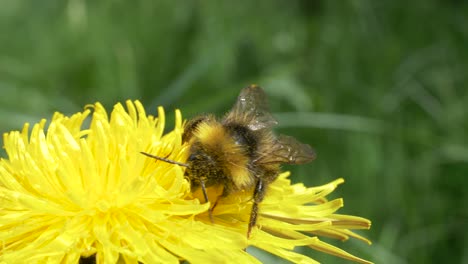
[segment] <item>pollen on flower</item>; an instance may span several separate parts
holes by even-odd
[[[214,223],[208,217],[209,203],[205,203],[199,190],[190,190],[190,184],[184,176],[184,167],[152,159],[140,154],[142,151],[183,163],[189,155],[189,148],[182,143],[183,122],[180,111],[175,112],[175,129],[165,134],[165,115],[163,109],[159,107],[157,117],[147,115],[141,102],[126,101],[126,107],[118,103],[109,115],[100,103],[87,106],[84,111],[70,116],[56,113],[48,123],[44,119],[32,126],[25,124],[22,130],[5,133],[3,139],[7,157],[0,160],[0,263],[78,263],[81,257],[95,256],[98,263],[179,263],[183,260],[193,263],[260,263],[244,249],[249,246],[254,246],[296,263],[316,263],[310,258],[293,251],[295,247],[302,246],[363,263],[370,263],[318,239],[322,236],[345,240],[352,237],[371,243],[350,229],[370,229],[370,221],[359,217],[334,214],[344,204],[341,199],[327,201],[326,196],[342,183],[341,179],[322,186],[309,188],[299,184],[291,184],[286,173],[271,184],[262,205],[258,225],[249,240],[245,235],[252,202],[250,192],[243,192],[220,199],[213,213]],[[208,188],[208,196],[217,197],[221,193],[218,187]]]

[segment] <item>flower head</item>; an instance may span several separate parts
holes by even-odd
[[[259,261],[244,250],[248,246],[258,247],[296,263],[315,263],[312,259],[293,251],[296,246],[304,246],[363,263],[367,262],[320,240],[319,235],[345,240],[352,237],[370,242],[349,230],[368,229],[371,223],[363,218],[334,214],[343,204],[341,199],[329,201],[324,198],[344,181],[340,179],[323,186],[308,188],[300,184],[291,185],[286,172],[270,185],[265,200],[261,203],[258,227],[249,239],[245,236],[251,208],[251,192],[240,193],[219,199],[211,222],[208,215],[209,203],[205,203],[200,190],[190,190],[190,184],[184,176],[184,167],[151,159],[139,153],[143,151],[180,162],[187,160],[189,148],[180,141],[183,130],[181,113],[177,110],[175,129],[164,135],[165,112],[159,107],[157,118],[147,115],[141,103],[127,101],[127,111],[121,104],[117,104],[109,117],[103,107],[98,103],[70,117],[56,113],[47,127],[45,119],[31,128],[26,124],[22,130],[4,134],[4,146],[9,158],[0,160],[0,263],[77,263],[81,257],[96,255],[97,263],[179,263],[182,259],[192,263],[258,263]],[[218,187],[208,188],[208,196],[216,197],[220,192]]]

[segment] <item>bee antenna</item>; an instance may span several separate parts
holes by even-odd
[[[139,152],[142,154],[151,158],[153,158],[157,160],[163,161],[172,164],[174,164],[185,167],[189,167],[189,165],[188,164],[179,162],[165,158],[157,156],[144,152]]]

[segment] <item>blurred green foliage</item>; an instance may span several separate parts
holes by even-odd
[[[356,241],[333,243],[351,252],[379,263],[468,263],[468,188],[465,183],[468,176],[468,26],[468,4],[464,1],[419,0],[411,1],[334,1],[312,0],[276,1],[246,1],[240,4],[233,1],[86,1],[82,0],[54,1],[0,1],[0,131],[18,130],[25,121],[34,123],[56,111],[71,113],[82,110],[84,105],[100,100],[109,110],[118,100],[140,99],[153,114],[157,105],[163,105],[168,113],[180,107],[187,118],[202,112],[223,113],[230,108],[241,88],[251,83],[261,84],[268,93],[272,109],[280,120],[279,132],[292,135],[313,145],[319,156],[313,164],[291,168],[295,180],[305,181],[309,185],[318,185],[342,176],[347,180],[333,195],[345,198],[346,206],[339,212],[363,216],[373,221],[372,230],[359,232],[373,240],[372,247]],[[328,263],[348,263],[342,260],[309,250],[303,250],[318,260]]]

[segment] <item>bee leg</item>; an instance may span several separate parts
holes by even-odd
[[[229,194],[229,189],[226,185],[223,187],[223,191],[221,195],[216,197],[216,200],[213,205],[209,210],[210,214],[212,214],[212,213],[216,207],[220,199],[220,197],[227,197]]]
[[[247,234],[247,238],[249,238],[252,230],[256,225],[257,221],[259,206],[260,202],[264,199],[266,189],[264,188],[266,187],[264,182],[262,179],[258,179],[254,190],[253,197],[254,202],[253,203],[249,222]]]
[[[214,223],[213,218],[213,212],[218,203],[219,199],[218,197],[215,202],[211,208],[209,210],[210,219],[212,223]]]
[[[204,198],[205,198],[205,202],[208,203],[209,201],[207,193],[205,184],[203,180],[201,179],[200,178],[200,183]],[[208,210],[209,216],[211,223],[214,223],[213,214],[212,216],[213,209],[211,208]]]

